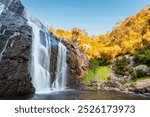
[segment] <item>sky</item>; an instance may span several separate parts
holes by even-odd
[[[78,27],[84,29],[91,35],[97,35],[104,34],[109,31],[111,31],[118,21],[121,21],[126,19],[126,18],[135,14],[141,10],[149,4],[150,4],[150,0],[21,0],[24,6],[32,12],[32,14],[38,18],[46,25],[53,25],[54,29],[60,28],[67,29],[69,30],[75,27]]]

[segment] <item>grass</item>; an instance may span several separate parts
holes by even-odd
[[[146,76],[147,77],[136,78],[138,79],[131,80],[129,84],[131,85],[129,86],[134,86],[139,82],[149,79],[150,77]]]
[[[138,78],[136,79],[131,81],[136,83],[139,82],[150,78],[149,76],[144,77]]]
[[[106,80],[107,77],[109,77],[109,72],[111,69],[107,66],[101,66],[97,67],[95,71],[91,70],[89,70],[88,74],[83,81],[84,82],[90,82],[95,80],[102,81],[102,82]]]

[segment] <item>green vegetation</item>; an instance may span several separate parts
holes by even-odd
[[[90,69],[92,70],[96,70],[96,68],[98,68],[100,66],[105,66],[109,64],[108,60],[109,60],[107,56],[104,56],[106,57],[92,59],[90,61]]]
[[[93,80],[96,74],[94,71],[90,70],[89,71],[87,75],[84,79],[83,82],[89,82]]]
[[[94,89],[97,87],[93,86],[90,86],[89,83],[93,81],[101,81],[99,82],[109,81],[116,82],[116,77],[122,85],[130,83],[134,86],[136,81],[137,82],[148,78],[146,73],[148,70],[147,71],[139,69],[139,71],[135,69],[137,67],[144,64],[145,65],[149,67],[150,67],[150,8],[148,6],[134,16],[129,16],[126,20],[118,22],[116,27],[114,27],[113,31],[107,33],[103,35],[95,36],[89,36],[88,32],[82,29],[78,28],[74,28],[71,30],[58,29],[56,30],[52,27],[50,27],[50,30],[56,35],[63,38],[67,41],[75,46],[75,47],[78,46],[80,50],[81,50],[86,54],[90,61],[90,66],[89,71],[87,75],[83,80],[84,83],[88,85]],[[108,73],[112,73],[111,68],[107,67],[110,65],[113,65],[113,71],[114,73],[115,74],[111,75]],[[134,58],[130,60],[126,55],[130,55]],[[114,76],[115,78],[112,77]]]
[[[116,74],[123,75],[127,75],[129,74],[134,70],[128,66],[129,62],[129,59],[128,59],[124,57],[121,59],[119,59],[115,61],[115,63],[114,70]]]
[[[142,47],[144,48],[140,48],[136,53],[135,56],[137,60],[137,63],[140,64],[144,64],[150,66],[150,47]]]
[[[83,81],[84,82],[90,82],[96,80],[97,81],[101,81],[101,82],[105,81],[108,76],[109,78],[109,72],[111,72],[111,69],[107,66],[100,66],[98,67],[97,67],[95,71],[94,71],[90,69],[88,73],[88,74]]]
[[[150,77],[146,76],[147,77],[143,77],[136,79],[131,80],[128,84],[130,85],[128,86],[134,86],[139,82],[149,79]]]
[[[130,82],[132,82],[136,83],[150,78],[149,76],[144,76],[146,77],[136,78],[138,79],[134,79]]]

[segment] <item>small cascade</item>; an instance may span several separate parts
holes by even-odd
[[[66,88],[66,84],[67,70],[67,65],[66,60],[67,54],[67,50],[65,46],[63,44],[59,43],[58,47],[58,51],[57,64],[56,78],[52,85],[53,90],[64,90]]]
[[[25,10],[23,15],[28,21],[28,25],[32,27],[33,36],[32,49],[30,66],[30,73],[32,77],[32,83],[36,90],[36,93],[40,94],[53,92],[54,91],[58,91],[63,90],[67,87],[66,86],[67,68],[66,57],[67,50],[65,46],[63,44],[59,43],[58,48],[57,67],[55,82],[51,82],[50,67],[51,46],[51,39],[54,38],[49,35],[49,30],[44,27],[39,20],[38,20],[34,17],[32,15],[29,11]]]

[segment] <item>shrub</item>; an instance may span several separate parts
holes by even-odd
[[[136,52],[135,57],[137,61],[138,64],[144,64],[150,66],[150,47],[143,47],[145,48],[141,48]]]
[[[133,67],[127,66],[124,67],[125,75],[129,75],[133,73],[134,71]]]
[[[123,59],[119,59],[115,61],[114,69],[115,73],[121,75],[125,75],[129,74],[132,70],[131,69],[130,70],[128,66],[129,62],[129,58],[128,60],[126,57],[121,58]],[[128,73],[126,72],[130,72]]]
[[[98,66],[99,68],[99,61],[97,59],[93,59],[91,60],[90,61],[90,69],[94,71],[95,71]]]
[[[109,62],[109,58],[106,56],[104,56],[100,58],[97,58],[90,60],[90,68],[91,70],[95,70],[97,67],[102,66],[108,65],[109,64],[108,60]]]
[[[148,74],[143,71],[136,71],[136,77],[139,78],[147,76],[147,75]]]

